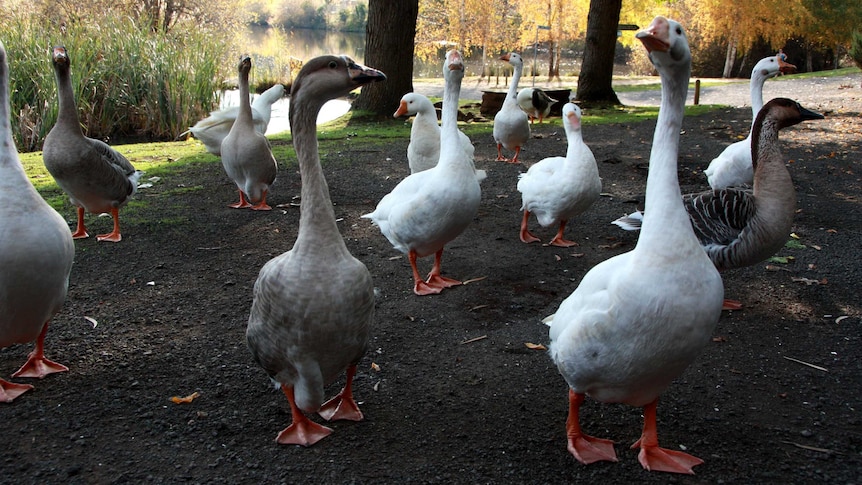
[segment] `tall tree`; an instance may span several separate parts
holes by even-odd
[[[386,82],[369,84],[363,87],[361,93],[352,105],[354,109],[368,110],[380,115],[390,116],[397,108],[404,93],[413,91],[412,78],[413,73],[414,41],[418,11],[418,0],[401,0],[394,2],[386,0],[368,0],[368,22],[366,28],[366,48],[365,64],[385,72],[387,78]]]
[[[579,78],[576,99],[584,103],[600,105],[605,104],[617,105],[621,104],[612,87],[614,54],[616,43],[616,36],[622,4],[622,0],[591,0],[588,16],[584,58]]]

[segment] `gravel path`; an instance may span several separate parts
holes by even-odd
[[[777,97],[786,97],[797,100],[804,105],[812,109],[824,111],[835,110],[848,110],[862,100],[862,73],[857,72],[849,75],[829,77],[820,77],[800,79],[780,78],[768,81],[764,87],[764,98],[768,100]],[[722,104],[734,107],[743,107],[750,106],[749,83],[744,79],[730,81],[726,80],[703,79],[703,83],[717,81],[723,84],[701,88],[700,104]],[[656,106],[660,104],[660,91],[653,89],[648,90],[616,93],[623,105],[634,106]],[[505,91],[505,86],[496,86],[465,81],[460,98],[481,100],[483,90]],[[438,81],[414,81],[414,90],[424,95],[442,97],[442,80]],[[567,84],[540,82],[536,81],[536,86],[546,89],[576,89],[576,83]],[[694,89],[689,91],[688,104],[694,104]],[[519,83],[521,87],[532,86],[531,80]],[[621,80],[617,84],[631,84],[633,81]],[[649,83],[658,82],[657,77]]]

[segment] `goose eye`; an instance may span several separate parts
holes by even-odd
[[[330,66],[328,67],[333,69],[337,67],[337,63],[334,61],[330,61],[329,65]]]
[[[676,34],[678,35],[682,35],[682,31],[681,27],[677,26],[676,29]]]

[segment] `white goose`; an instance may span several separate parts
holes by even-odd
[[[234,106],[211,112],[208,117],[201,120],[188,130],[180,135],[180,137],[190,133],[197,139],[203,143],[207,152],[219,156],[221,152],[221,144],[233,125],[239,113],[240,107]],[[257,132],[265,135],[271,118],[273,104],[281,99],[284,95],[285,87],[280,84],[275,84],[255,98],[251,105],[254,125]]]
[[[518,107],[528,115],[531,125],[537,118],[541,124],[543,119],[549,115],[552,105],[558,101],[553,99],[543,89],[532,87],[527,87],[519,91],[517,97]]]
[[[399,107],[392,116],[396,118],[406,115],[415,116],[411,128],[411,135],[407,150],[408,164],[411,170],[411,174],[426,170],[436,165],[439,159],[441,140],[441,130],[437,122],[436,108],[426,96],[418,93],[406,93],[400,100]],[[458,141],[467,157],[472,161],[474,153],[474,146],[467,135],[458,130]],[[482,170],[475,170],[477,178],[480,182],[486,178],[486,172]]]
[[[0,135],[4,139],[0,148],[0,269],[0,349],[13,344],[36,341],[35,348],[30,354],[26,363],[12,377],[43,377],[47,374],[69,370],[64,366],[44,358],[44,341],[50,319],[61,309],[66,296],[70,272],[74,256],[74,244],[68,226],[62,217],[44,201],[31,184],[22,167],[11,135],[8,68],[5,46],[0,42]],[[0,379],[0,402],[9,402],[34,386],[14,383]]]
[[[527,114],[522,111],[517,102],[517,89],[523,68],[523,60],[519,54],[512,52],[503,56],[499,59],[506,61],[513,65],[514,71],[506,97],[500,110],[495,116],[493,126],[493,136],[497,144],[498,154],[496,161],[507,161],[511,163],[517,163],[522,148],[529,138],[531,133],[529,120]],[[510,161],[501,154],[503,146],[508,150],[514,150],[515,154]]]
[[[713,190],[733,186],[749,185],[753,182],[751,130],[745,140],[742,140],[734,143],[725,148],[720,155],[711,161],[708,167],[704,172],[708,179],[709,184]],[[763,88],[765,81],[782,73],[794,72],[797,67],[784,61],[784,53],[779,54],[761,59],[753,68],[750,81],[750,93],[752,113],[752,125],[763,105]]]
[[[235,208],[250,208],[254,210],[270,210],[271,208],[266,202],[267,195],[277,176],[277,163],[272,153],[268,139],[254,128],[249,97],[249,75],[251,68],[251,57],[243,55],[238,66],[240,94],[239,113],[228,134],[222,142],[221,151],[222,164],[227,174],[236,185],[239,193],[239,201],[228,206]]]
[[[570,409],[567,422],[568,450],[584,464],[602,460],[617,461],[612,441],[591,437],[582,432],[579,423],[580,407],[587,395],[601,402],[623,403],[644,408],[643,434],[633,447],[640,447],[639,462],[648,470],[689,473],[701,460],[685,453],[659,448],[656,427],[657,398],[686,368],[708,343],[721,311],[723,292],[721,277],[695,237],[681,198],[677,173],[678,146],[691,63],[691,55],[683,28],[679,23],[657,16],[648,28],[636,35],[646,47],[662,81],[662,99],[651,151],[643,229],[634,249],[598,264],[587,273],[576,290],[564,300],[555,314],[545,319],[550,325],[550,354],[569,386]]]
[[[357,421],[364,418],[352,396],[352,382],[357,363],[365,353],[373,317],[374,293],[371,276],[364,264],[350,254],[339,232],[323,171],[320,165],[316,136],[316,117],[325,101],[346,95],[358,86],[386,79],[382,72],[357,64],[346,56],[321,56],[306,62],[294,82],[289,117],[302,180],[299,231],[293,248],[266,263],[261,270],[254,287],[254,297],[247,330],[247,343],[255,359],[284,393],[290,403],[293,423],[278,434],[277,443],[310,446],[331,433],[331,429],[310,421],[302,412],[319,412],[326,420],[345,419]],[[324,386],[335,380],[347,368],[346,386],[336,397],[324,403]]]
[[[407,254],[412,268],[414,283],[414,292],[418,295],[436,294],[448,287],[460,284],[459,281],[441,276],[441,259],[445,244],[457,237],[467,227],[477,214],[482,193],[471,160],[458,145],[453,143],[441,143],[440,159],[435,167],[406,177],[388,194],[381,200],[374,211],[361,217],[371,219],[397,250]],[[445,80],[441,137],[442,141],[458,139],[457,112],[461,83],[464,74],[461,54],[454,49],[447,53],[443,71]],[[435,254],[434,266],[424,282],[420,276],[416,264],[417,258]]]
[[[113,220],[113,232],[96,236],[99,241],[119,242],[122,238],[119,226],[119,208],[126,204],[136,192],[138,179],[141,175],[124,156],[102,141],[86,137],[83,133],[77,112],[71,80],[69,56],[65,47],[59,46],[53,48],[52,60],[58,89],[59,107],[57,121],[45,139],[43,147],[43,160],[48,171],[77,208],[77,227],[72,238],[88,238],[84,221],[84,212],[99,213],[111,213]]]
[[[546,158],[531,166],[526,173],[520,174],[517,188],[522,195],[522,208],[524,213],[521,225],[520,236],[521,241],[527,243],[541,241],[528,231],[528,223],[531,212],[535,214],[541,226],[545,227],[558,223],[559,229],[555,237],[550,241],[550,245],[565,247],[575,246],[576,242],[564,239],[563,234],[568,219],[584,212],[598,199],[601,191],[601,183],[595,158],[592,152],[584,142],[581,131],[581,112],[579,107],[571,103],[567,103],[562,108],[563,122],[568,144],[566,157],[552,157]]]

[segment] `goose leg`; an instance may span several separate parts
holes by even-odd
[[[596,438],[582,433],[579,423],[579,409],[586,398],[583,394],[577,393],[573,390],[569,388],[569,412],[566,424],[566,429],[568,442],[567,447],[568,451],[579,461],[584,464],[588,464],[599,461],[608,461],[617,462],[618,460],[615,453],[613,441],[605,439]]]
[[[264,191],[260,202],[252,206],[251,207],[252,210],[261,210],[266,211],[271,210],[271,206],[270,206],[266,203],[266,199],[268,192],[269,191]]]
[[[632,448],[640,447],[639,461],[644,468],[649,471],[660,471],[676,473],[694,474],[692,467],[704,463],[701,459],[679,451],[664,449],[658,446],[656,418],[657,399],[644,407],[644,426],[641,438],[633,444]]]
[[[463,284],[460,281],[453,279],[441,276],[441,264],[443,249],[441,248],[435,255],[435,260],[431,271],[428,275],[426,281],[427,284],[432,287],[443,289]]]
[[[328,421],[341,420],[359,421],[363,420],[363,415],[353,397],[352,392],[352,383],[356,370],[355,364],[348,367],[345,386],[340,393],[322,405],[318,413],[321,417]]]
[[[85,211],[83,207],[77,207],[77,226],[75,230],[72,235],[73,239],[87,238],[89,235],[86,231],[84,220],[84,213]]]
[[[27,362],[11,376],[16,377],[42,378],[50,374],[55,373],[68,371],[67,367],[61,364],[49,360],[44,357],[44,340],[46,336],[48,328],[48,322],[46,322],[39,336],[36,341],[34,350],[29,354]]]
[[[235,208],[246,208],[251,207],[251,204],[246,200],[245,195],[241,190],[238,190],[239,194],[239,202],[233,204],[229,204],[228,207]]]
[[[502,144],[498,143],[497,145],[498,153],[498,157],[494,160],[497,161],[508,161],[508,159],[503,156],[502,151]]]
[[[577,242],[564,239],[563,234],[567,221],[563,219],[560,223],[558,231],[554,238],[549,242],[549,246],[550,245],[561,247],[569,247],[576,246],[579,244]]]
[[[530,232],[528,228],[528,224],[530,213],[529,211],[525,210],[523,216],[520,229],[520,240],[525,243],[540,242],[540,239],[536,237]]]
[[[307,418],[297,406],[295,401],[293,388],[282,385],[282,389],[290,404],[292,417],[292,423],[278,434],[276,441],[280,444],[294,444],[309,447],[332,433],[332,429],[313,422]]]
[[[412,249],[408,253],[408,258],[411,265],[414,281],[414,293],[421,296],[440,293],[442,291],[442,287],[434,287],[426,283],[419,274],[416,261],[417,259],[417,254]]]
[[[11,402],[20,395],[34,388],[33,386],[28,384],[20,384],[14,383],[0,379],[0,403]]]
[[[521,149],[522,148],[518,145],[515,149],[515,154],[512,159],[508,161],[509,163],[514,164],[520,163],[520,161],[518,160]]]
[[[97,236],[97,241],[104,241],[117,242],[121,241],[122,237],[120,233],[119,222],[118,208],[115,207],[111,209],[111,213],[113,220],[113,229],[111,233],[103,234]]]

